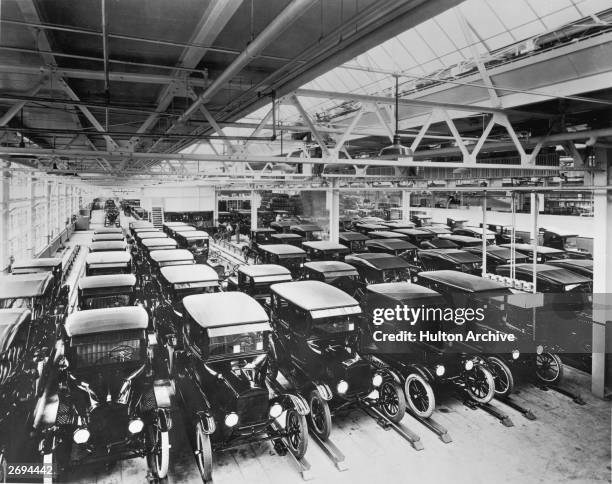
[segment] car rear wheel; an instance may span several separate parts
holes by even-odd
[[[405,380],[404,390],[406,401],[411,412],[412,413],[421,418],[430,418],[435,408],[435,398],[433,390],[430,384],[420,375],[414,373],[407,376],[406,381]]]
[[[406,402],[401,388],[395,381],[387,380],[382,383],[379,389],[379,406],[382,413],[391,421],[395,423],[399,423],[405,415],[406,406]]]
[[[331,431],[331,413],[328,405],[317,390],[313,390],[309,396],[309,401],[310,411],[309,415],[310,427],[317,435],[320,439],[325,441],[329,438]]]
[[[557,384],[563,379],[563,364],[561,359],[557,354],[546,352],[536,356],[536,376],[543,382],[549,384]]]
[[[212,472],[213,464],[212,449],[210,439],[210,435],[205,433],[201,422],[199,422],[196,427],[196,462],[199,470],[204,481],[207,482],[212,480]]]
[[[286,414],[286,421],[285,428],[287,436],[286,437],[286,442],[289,449],[297,459],[301,459],[305,454],[308,442],[307,437],[307,424],[305,416],[301,415],[294,409],[289,409]]]
[[[514,391],[514,381],[512,373],[509,367],[498,357],[490,357],[486,359],[494,378],[495,388],[495,397],[506,397]]]
[[[466,375],[465,389],[472,400],[483,404],[491,401],[495,394],[495,383],[493,375],[488,369],[481,365],[477,365]]]
[[[156,479],[165,479],[167,476],[169,465],[170,446],[169,441],[169,433],[167,430],[163,430],[158,426],[151,425],[149,428],[151,448],[147,456],[148,467],[151,472]]]

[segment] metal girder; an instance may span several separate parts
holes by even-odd
[[[341,134],[338,140],[336,140],[336,144],[334,148],[337,155],[343,148],[345,153],[344,145],[350,135],[355,128],[365,110],[362,106],[353,118],[350,123],[347,127],[345,131]]]
[[[27,66],[15,64],[8,64],[2,63],[0,66],[0,73],[15,73],[31,75],[38,75],[43,74],[59,76],[65,78],[73,79],[95,80],[104,81],[105,76],[103,72],[94,70],[56,67],[52,66]],[[174,83],[177,79],[175,76],[132,72],[126,72],[110,71],[108,74],[110,81],[161,85]],[[211,84],[207,79],[186,77],[182,81],[192,86],[204,88]]]
[[[216,38],[236,12],[241,3],[241,0],[227,0],[223,2],[211,2],[203,13],[191,39],[189,44],[198,44],[206,46],[212,45]],[[176,92],[172,85],[167,85],[158,96],[156,113],[150,115],[137,131],[139,133],[145,133],[153,126],[159,117],[159,113],[163,112],[167,109],[175,95]],[[192,68],[198,67],[197,66],[208,50],[205,48],[192,46],[184,48],[177,65],[181,67]],[[175,71],[174,76],[178,77],[179,71]]]
[[[260,53],[286,29],[311,7],[317,0],[292,0],[292,2],[275,17],[245,49],[223,72],[187,109],[179,119],[179,122],[183,122],[190,118],[201,104],[206,104],[222,87],[245,67],[250,63],[252,59]]]
[[[296,108],[304,121],[308,126],[311,132],[320,146],[324,155],[329,157],[330,152],[325,143],[324,140],[312,121],[310,117],[299,101],[295,95],[293,95],[288,98]]]
[[[25,105],[27,101],[19,101],[9,108],[6,112],[0,119],[0,127],[5,126]],[[27,92],[27,96],[35,96],[39,92],[42,87],[46,85],[47,79],[45,75],[31,90]]]

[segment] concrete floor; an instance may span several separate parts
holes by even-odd
[[[590,396],[588,375],[566,367],[565,386],[581,393],[587,404],[581,407],[565,396],[551,390],[545,391],[528,384],[520,388],[516,400],[535,413],[537,420],[529,421],[519,413],[501,403],[494,404],[510,416],[515,426],[506,427],[493,417],[481,410],[472,410],[453,398],[441,402],[433,418],[448,429],[453,441],[446,445],[434,434],[408,415],[402,423],[420,436],[425,449],[417,452],[393,430],[384,430],[372,419],[358,411],[335,419],[331,439],[345,455],[348,470],[340,473],[314,441],[310,441],[306,457],[312,466],[310,476],[315,483],[352,484],[378,482],[394,483],[417,482],[423,484],[452,483],[466,484],[515,483],[610,483],[611,471],[611,403]],[[270,444],[265,443],[215,455],[214,484],[284,484],[299,483],[303,480],[291,458],[278,456]],[[169,483],[201,483],[180,410],[175,410],[175,424],[171,433],[172,450]],[[146,461],[142,458],[118,463],[109,468],[81,468],[72,473],[70,483],[147,483]],[[92,232],[81,232],[74,235],[71,243],[88,244]],[[95,213],[92,221],[99,223],[99,215]],[[82,251],[80,263],[85,259]]]

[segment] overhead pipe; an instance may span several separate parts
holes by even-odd
[[[187,109],[178,120],[178,123],[182,123],[191,117],[202,103],[206,103],[211,100],[213,96],[221,90],[223,86],[242,70],[285,30],[311,7],[315,4],[317,0],[293,0],[285,9],[270,22],[266,27],[222,73]]]

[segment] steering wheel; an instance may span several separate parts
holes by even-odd
[[[137,350],[133,347],[128,345],[120,345],[115,347],[108,351],[108,358],[112,360],[120,362],[129,361],[133,359]]]

